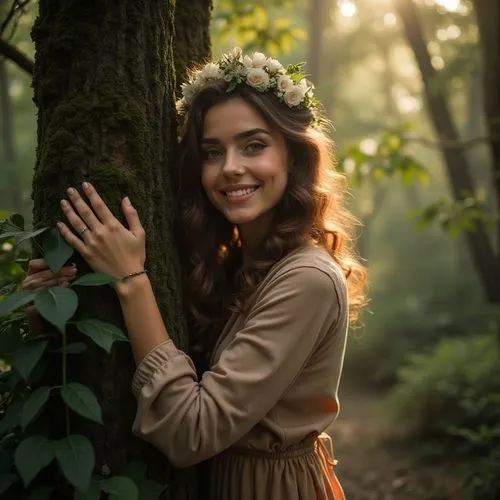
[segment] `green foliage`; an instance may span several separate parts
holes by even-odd
[[[452,452],[454,457],[466,461],[465,469],[467,473],[465,485],[471,489],[472,498],[497,498],[500,493],[500,479],[492,472],[500,463],[498,451],[500,444],[500,348],[496,337],[491,334],[485,334],[467,339],[443,339],[431,352],[420,354],[411,354],[407,364],[398,371],[398,382],[389,400],[395,421],[404,428],[410,437],[424,442],[427,450],[448,457]]]
[[[339,169],[348,175],[353,185],[357,187],[368,181],[377,182],[398,174],[406,185],[410,185],[417,181],[426,184],[429,178],[427,170],[417,159],[405,152],[406,141],[405,134],[407,125],[384,131],[380,136],[378,140],[370,142],[371,147],[368,152],[362,143],[350,145],[340,157]]]
[[[437,223],[445,230],[455,237],[459,236],[464,231],[475,231],[478,221],[491,222],[487,220],[487,211],[485,202],[477,197],[471,195],[461,200],[457,201],[445,198],[438,200],[430,204],[409,214],[417,220],[417,227],[422,228],[428,227],[432,223]]]
[[[146,477],[146,469],[135,467],[135,474],[109,477],[93,476],[95,461],[93,445],[86,436],[70,433],[71,411],[86,419],[102,424],[102,411],[98,400],[91,389],[75,381],[67,380],[67,355],[85,355],[88,346],[82,342],[68,342],[74,333],[72,319],[78,307],[78,296],[73,289],[51,287],[34,293],[17,290],[26,271],[19,272],[19,257],[27,255],[22,243],[34,238],[41,238],[45,259],[51,262],[53,270],[58,271],[71,253],[63,239],[57,237],[54,229],[44,228],[26,232],[22,217],[15,215],[0,221],[0,240],[9,244],[3,248],[7,258],[0,254],[2,291],[0,297],[0,498],[11,498],[31,500],[48,500],[52,493],[72,487],[77,500],[98,500],[104,492],[110,500],[139,500],[139,498],[158,499],[166,487]],[[92,319],[76,321],[76,328],[109,353],[115,341],[128,341],[127,337],[116,326]],[[44,335],[33,333],[27,328],[26,315],[21,308],[32,303],[36,309],[55,329],[49,327]],[[44,385],[42,381],[48,362],[53,362],[55,354],[61,358],[61,385],[55,386]],[[113,282],[114,278],[98,273],[81,276],[72,286],[103,286]],[[54,411],[62,411],[61,420],[66,422],[66,436],[56,440],[50,436],[48,419],[54,417]],[[56,463],[60,475],[39,474]]]
[[[282,0],[271,5],[267,2],[256,0],[249,2],[233,2],[229,0],[219,0],[213,22],[215,28],[217,44],[222,45],[232,39],[246,51],[257,50],[275,55],[290,52],[299,41],[305,40],[307,36],[304,29],[294,25],[290,19],[294,6],[293,2]]]

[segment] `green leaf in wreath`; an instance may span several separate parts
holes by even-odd
[[[21,478],[18,476],[14,474],[8,473],[6,474],[0,474],[0,496],[6,491]]]
[[[66,261],[70,258],[73,253],[73,248],[67,244],[57,228],[51,228],[43,233],[42,242],[44,253],[44,257],[50,269],[55,273],[61,269]]]
[[[47,342],[34,341],[32,342],[28,342],[15,352],[13,359],[13,366],[22,377],[27,381],[34,368],[40,360],[47,346]]]
[[[65,331],[66,324],[75,312],[78,306],[78,296],[73,290],[60,287],[52,287],[40,291],[36,294],[34,303],[36,308],[43,317],[58,328],[61,332]]]
[[[91,476],[95,463],[94,451],[91,442],[84,435],[70,435],[54,444],[54,448],[57,461],[66,479],[76,488],[81,491],[85,491],[90,487]]]
[[[101,495],[101,487],[99,481],[92,480],[88,489],[84,491],[75,490],[74,500],[99,500]]]
[[[111,324],[94,319],[87,319],[76,322],[76,326],[78,330],[90,338],[99,346],[109,353],[110,353],[113,342],[120,341],[128,342],[129,340],[119,328]]]
[[[0,303],[0,317],[5,316],[11,312],[33,301],[36,295],[35,293],[24,290],[22,291],[16,292],[8,297]]]
[[[105,285],[116,282],[117,278],[104,273],[90,273],[77,278],[72,284],[72,286],[98,286]]]
[[[77,413],[86,418],[96,422],[102,424],[102,411],[97,399],[91,390],[82,384],[76,383],[70,383],[62,387],[61,392],[62,399],[63,399],[67,406]]]
[[[14,454],[14,459],[15,465],[25,485],[27,487],[30,483],[43,468],[50,464],[54,457],[52,442],[45,437],[40,435],[34,435],[23,440],[17,447]]]
[[[51,388],[47,386],[43,386],[35,390],[28,398],[24,403],[23,408],[21,415],[21,424],[24,430],[29,423],[35,419],[40,413],[47,402],[50,395]]]
[[[138,489],[136,485],[130,478],[126,477],[115,476],[107,479],[101,480],[101,490],[110,494],[110,500],[138,500],[139,496]]]

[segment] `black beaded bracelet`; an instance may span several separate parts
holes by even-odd
[[[137,276],[144,274],[147,274],[147,270],[144,270],[132,273],[131,273],[122,278],[121,281],[126,281],[131,278]]]

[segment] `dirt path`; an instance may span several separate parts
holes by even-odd
[[[390,443],[391,430],[385,417],[377,406],[379,400],[376,395],[365,393],[345,383],[341,393],[341,415],[329,430],[334,440],[335,452],[339,462],[336,471],[346,493],[347,500],[457,500],[464,498],[446,466],[424,466],[415,464],[414,451]]]

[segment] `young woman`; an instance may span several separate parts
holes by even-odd
[[[364,299],[365,273],[353,254],[352,235],[353,218],[344,206],[344,178],[332,170],[330,143],[318,114],[311,87],[295,67],[284,68],[278,61],[258,53],[245,57],[235,48],[230,54],[193,72],[177,107],[183,124],[179,166],[181,247],[189,270],[189,304],[201,346],[210,354],[208,370],[198,379],[192,360],[172,343],[161,318],[149,279],[144,271],[145,237],[137,212],[127,197],[122,205],[129,229],[120,224],[91,185],[82,185],[89,205],[75,188],[68,188],[68,199],[60,203],[69,224],[59,223],[61,234],[86,260],[94,270],[121,278],[114,286],[119,297],[137,365],[132,388],[139,404],[133,431],[160,449],[175,466],[184,467],[210,459],[210,500],[300,500],[344,498],[332,469],[333,460],[319,437],[338,414],[337,392],[344,354],[349,319],[355,319]],[[25,288],[31,288],[35,279],[55,280],[40,261],[34,261]]]

